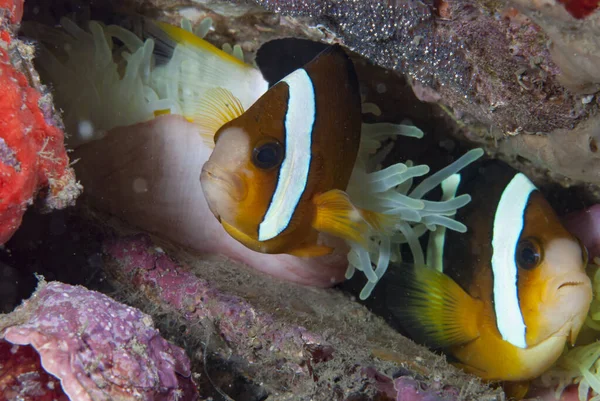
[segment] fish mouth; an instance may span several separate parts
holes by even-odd
[[[206,162],[201,171],[200,180],[206,197],[209,203],[218,202],[221,197],[223,192],[228,194],[233,201],[240,202],[246,197],[246,187],[242,178],[237,174],[226,171],[222,169],[214,163]]]
[[[557,289],[558,290],[559,290],[566,287],[573,287],[578,286],[586,284],[585,283],[581,281],[571,281],[560,284]]]
[[[573,345],[582,327],[592,301],[592,285],[588,276],[583,272],[578,272],[563,276],[556,287],[555,293],[561,301],[558,302],[569,304],[570,308],[570,312],[562,312],[565,313],[570,313],[571,315],[566,324],[559,332],[565,333],[571,345]]]

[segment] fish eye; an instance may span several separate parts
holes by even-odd
[[[276,139],[271,139],[266,142],[259,143],[253,150],[252,160],[254,165],[259,168],[266,170],[273,168],[280,164],[283,158],[283,150],[282,146]]]
[[[519,242],[515,258],[518,266],[523,269],[530,270],[536,267],[540,264],[542,257],[542,253],[541,248],[539,244],[536,240],[531,238],[527,238]]]

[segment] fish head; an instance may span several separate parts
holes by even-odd
[[[271,198],[278,173],[277,168],[283,158],[283,147],[277,139],[272,137],[265,137],[255,140],[244,128],[232,126],[225,129],[219,133],[214,151],[203,167],[200,180],[209,207],[212,212],[219,220],[237,228],[248,235],[253,236]]]
[[[281,117],[273,116],[264,105],[265,99],[261,99],[240,117],[223,126],[215,135],[215,149],[203,167],[200,179],[204,194],[210,209],[215,216],[232,236],[250,248],[262,252],[270,251],[258,241],[258,228],[271,202],[278,178],[279,169],[284,157],[284,149],[281,138]]]
[[[224,131],[220,136],[220,141],[203,167],[200,178],[202,188],[209,207],[214,216],[220,221],[234,221],[240,208],[248,196],[247,174],[245,168],[248,160],[247,151],[250,145],[248,135],[241,129],[234,128]]]
[[[552,337],[564,337],[573,345],[588,313],[593,294],[591,281],[586,272],[588,255],[585,247],[580,241],[567,231],[552,208],[538,191],[531,195],[525,215],[525,226],[516,248],[515,259],[519,272],[519,293],[521,307],[526,327],[526,341],[528,346],[539,344]]]

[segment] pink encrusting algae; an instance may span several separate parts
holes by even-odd
[[[290,318],[288,302],[302,302],[286,300],[270,309],[256,300],[248,300],[225,288],[218,288],[216,283],[202,278],[194,266],[181,263],[171,258],[169,252],[157,247],[147,235],[140,234],[105,240],[104,250],[108,257],[107,270],[123,287],[121,291],[136,291],[136,301],[168,315],[180,327],[185,327],[184,338],[204,342],[203,355],[219,355],[242,369],[245,377],[257,382],[276,399],[301,399],[297,398],[285,398],[284,394],[311,395],[314,400],[351,400],[353,395],[365,400],[386,399],[400,399],[409,394],[411,401],[458,400],[459,390],[434,378],[408,378],[413,372],[399,368],[385,359],[384,353],[375,358],[371,348],[377,345],[376,336],[395,336],[393,346],[403,349],[410,366],[418,370],[432,362],[411,353],[418,352],[410,342],[388,328],[379,331],[375,322],[366,323],[370,328],[360,334],[344,323],[340,326],[337,320],[346,321],[347,313],[360,313],[359,309],[349,312],[348,307],[352,302],[329,290],[311,290],[284,283],[288,297],[295,297],[304,290],[312,293],[306,297],[322,297],[320,303],[334,302],[340,315],[322,327],[317,322],[327,318],[319,312],[306,312],[305,319]],[[277,291],[265,288],[260,297],[268,303]],[[209,268],[217,276],[223,274],[217,266]],[[231,274],[244,271],[230,265]],[[303,309],[310,311],[315,306],[308,303]],[[451,376],[456,371],[449,367],[446,374]],[[240,280],[263,280],[252,276]],[[208,346],[208,342],[223,345]],[[396,378],[390,377],[396,373],[401,375]]]
[[[0,364],[3,368],[0,382],[7,385],[0,388],[0,399],[69,399],[73,401],[107,400],[111,399],[180,401],[198,399],[198,392],[191,377],[190,362],[183,350],[167,342],[153,326],[152,319],[137,309],[118,303],[105,295],[80,287],[54,282],[41,284],[33,296],[10,314],[0,316]]]

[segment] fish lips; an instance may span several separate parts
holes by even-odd
[[[235,204],[242,201],[246,195],[246,187],[243,179],[237,174],[229,172],[221,168],[217,165],[209,161],[203,166],[200,178],[201,185],[210,210],[214,214],[216,218],[220,220],[226,208],[235,208]]]
[[[564,306],[568,306],[568,309],[574,312],[571,317],[559,332],[566,333],[569,341],[573,346],[583,325],[589,310],[593,296],[592,286],[591,281],[585,272],[571,273],[558,278],[549,284],[553,293],[553,297],[557,297]],[[568,333],[564,332],[568,330]]]

